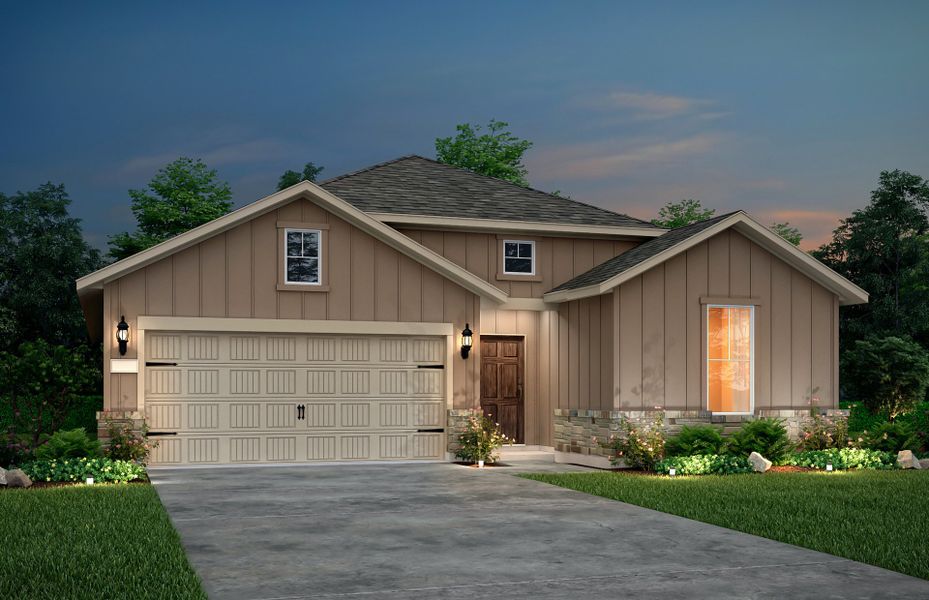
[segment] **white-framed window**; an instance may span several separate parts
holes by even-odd
[[[535,275],[535,241],[503,240],[503,247],[504,254],[503,263],[503,273],[507,275]]]
[[[706,356],[707,392],[707,409],[718,414],[752,414],[754,409],[754,306],[732,305],[706,305],[706,316],[707,352]]]
[[[290,284],[319,285],[321,281],[321,231],[314,229],[294,229],[286,228],[285,233],[285,283]]]

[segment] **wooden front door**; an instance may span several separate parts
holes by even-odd
[[[483,413],[500,425],[504,435],[518,443],[524,443],[524,408],[523,385],[524,376],[523,355],[523,338],[483,336],[480,339],[481,361],[481,408]]]

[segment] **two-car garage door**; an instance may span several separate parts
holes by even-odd
[[[145,335],[144,402],[149,425],[160,445],[153,451],[152,465],[369,460],[442,459],[445,455],[446,384],[445,375],[446,339],[441,337],[228,333],[147,331]]]

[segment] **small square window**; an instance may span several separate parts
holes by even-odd
[[[318,285],[320,281],[320,244],[321,232],[317,230],[307,230],[285,229],[285,243],[286,257],[285,270],[286,284],[301,284]]]
[[[531,241],[504,241],[504,274],[521,275],[535,275],[534,251],[535,242]]]

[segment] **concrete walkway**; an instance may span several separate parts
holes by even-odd
[[[622,597],[653,598],[929,598],[928,581],[710,525],[515,477],[512,469],[474,469],[448,464],[152,469],[151,476],[194,565],[213,599],[361,598],[366,599],[613,599]],[[525,470],[552,470],[566,467],[528,464]]]

